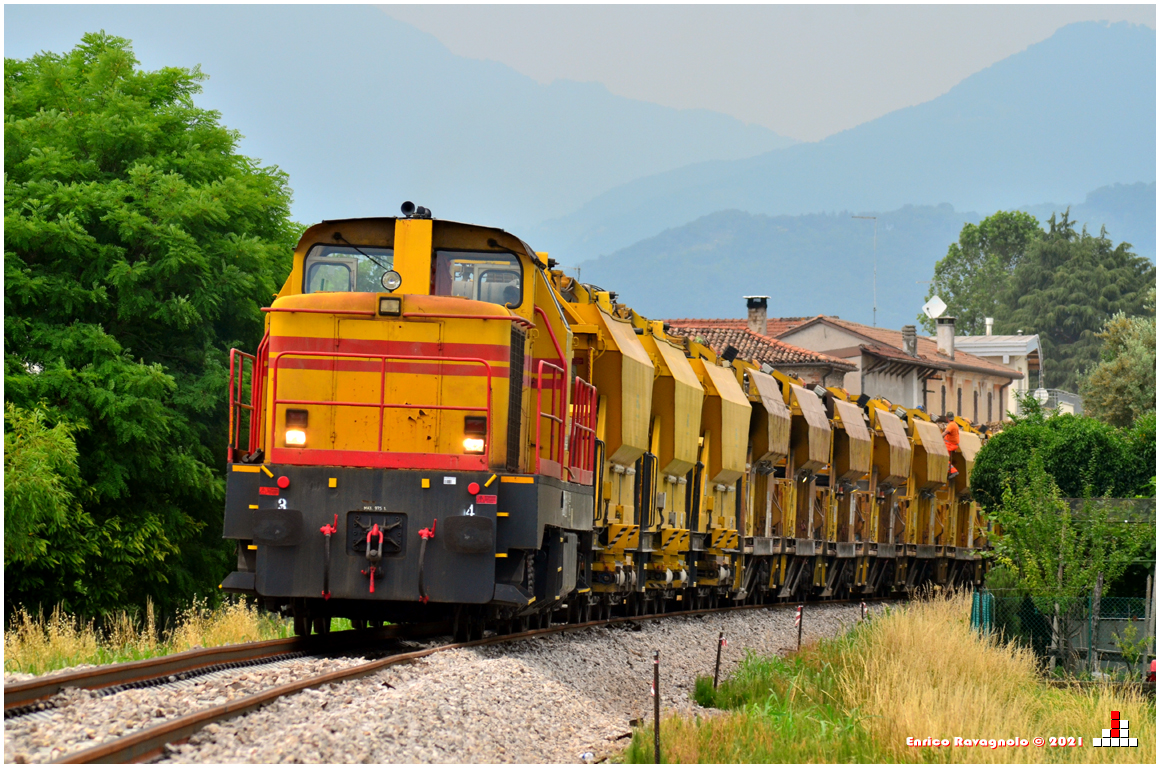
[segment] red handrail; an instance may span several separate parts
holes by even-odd
[[[575,382],[572,403],[572,428],[569,440],[569,468],[584,472],[592,472],[594,468],[594,450],[596,434],[597,399],[598,395],[595,387],[577,376]]]
[[[535,437],[533,447],[533,452],[535,459],[535,473],[540,474],[540,447],[541,419],[546,418],[550,420],[549,435],[549,461],[557,461],[562,466],[564,425],[563,412],[564,400],[563,396],[564,370],[560,367],[541,359],[538,364],[536,385],[537,389],[536,412],[539,416],[535,425]],[[542,408],[542,398],[545,367],[560,374],[559,379],[553,375],[551,412],[544,412]],[[556,430],[559,425],[559,442],[557,446]],[[561,415],[555,415],[558,407]]]
[[[476,411],[484,411],[486,415],[486,430],[483,456],[488,457],[491,445],[492,423],[492,380],[491,364],[480,358],[441,356],[315,352],[287,350],[277,354],[273,361],[272,408],[274,417],[271,421],[269,446],[273,449],[275,442],[275,429],[277,408],[279,404],[294,405],[330,405],[342,407],[370,407],[379,409],[378,451],[382,453],[382,439],[386,408]],[[294,400],[278,398],[278,379],[280,362],[283,356],[302,357],[376,359],[381,362],[380,377],[380,401],[376,403],[322,400]],[[466,406],[430,405],[399,403],[386,403],[385,398],[385,386],[386,366],[388,360],[455,362],[484,365],[486,380],[486,408]]]
[[[491,320],[504,320],[516,323],[525,327],[530,328],[534,327],[534,324],[524,318],[514,315],[507,316],[485,315],[468,315],[437,313],[424,313],[409,312],[401,314],[401,317],[408,318],[462,319]]]
[[[322,314],[341,315],[369,316],[373,317],[377,314],[375,310],[354,310],[332,309],[308,308],[276,307],[263,307],[260,311],[267,312],[308,313]]]
[[[535,313],[543,317],[548,333],[562,365],[566,362],[564,354],[559,344],[546,312],[538,305],[534,307]]]
[[[268,377],[268,354],[270,342],[270,336],[268,330],[256,350],[256,362],[255,373],[252,377],[252,385],[251,402],[254,406],[256,416],[251,419],[250,430],[250,453],[255,452],[260,446],[262,431],[262,423],[265,417],[263,406],[265,397],[265,383]]]
[[[228,395],[228,409],[229,413],[228,430],[227,462],[234,462],[236,451],[241,447],[237,445],[241,431],[241,413],[242,409],[249,410],[251,434],[255,417],[255,410],[252,390],[250,404],[241,402],[241,392],[243,387],[245,364],[248,359],[250,363],[251,377],[252,381],[257,373],[256,356],[231,348],[229,361],[230,365]],[[254,449],[251,444],[250,451]]]

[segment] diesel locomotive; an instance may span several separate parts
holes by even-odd
[[[504,230],[440,220],[408,202],[401,217],[327,221],[307,229],[294,253],[292,272],[266,313],[266,334],[253,354],[231,350],[225,536],[237,544],[237,568],[222,581],[223,590],[259,597],[267,607],[293,616],[296,633],[326,632],[332,617],[348,617],[357,628],[392,622],[451,620],[459,640],[567,621],[747,602],[770,602],[906,592],[930,582],[948,585],[981,581],[988,533],[969,492],[970,471],[982,439],[961,419],[960,449],[951,454],[926,413],[824,387],[678,335],[616,301],[616,294],[567,276],[546,256]]]

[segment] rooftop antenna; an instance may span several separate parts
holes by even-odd
[[[868,219],[874,221],[873,260],[873,326],[876,327],[876,314],[877,310],[876,287],[876,246],[877,216],[851,216],[855,219]]]

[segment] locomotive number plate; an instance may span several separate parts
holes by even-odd
[[[347,516],[347,527],[346,550],[349,555],[365,556],[367,549],[367,537],[374,525],[378,525],[379,530],[383,532],[382,556],[386,558],[404,555],[407,526],[407,516],[400,513],[357,511],[350,511]],[[377,545],[377,535],[374,541]]]

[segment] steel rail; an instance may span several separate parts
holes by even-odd
[[[4,686],[4,705],[6,718],[9,710],[28,706],[49,698],[66,688],[79,688],[93,690],[137,684],[152,681],[162,685],[169,677],[189,674],[210,667],[239,662],[249,662],[296,652],[313,652],[342,650],[373,640],[396,639],[413,639],[437,634],[448,627],[446,622],[410,625],[393,625],[368,632],[351,630],[331,634],[306,636],[197,649],[144,660],[107,665],[60,674],[42,676]]]
[[[89,748],[64,755],[54,762],[64,764],[141,762],[159,755],[167,744],[180,743],[212,723],[222,722],[253,711],[280,698],[324,685],[368,676],[393,665],[413,661],[444,651],[490,645],[583,629],[656,619],[687,617],[743,610],[771,609],[796,603],[776,603],[732,606],[657,614],[619,617],[577,624],[562,624],[547,628],[446,645],[389,656],[366,663],[284,684],[232,702],[198,711]],[[814,605],[891,601],[898,598],[857,599],[817,601]]]

